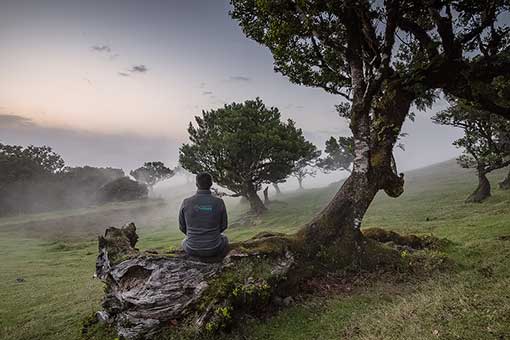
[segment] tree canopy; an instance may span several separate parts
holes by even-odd
[[[279,110],[274,107],[266,107],[259,97],[254,100],[248,100],[243,103],[234,103],[226,105],[222,108],[202,112],[202,116],[195,116],[196,126],[191,123],[188,128],[190,143],[182,145],[180,152],[179,162],[186,169],[193,173],[206,172],[211,174],[215,182],[239,195],[245,196],[250,202],[252,210],[260,212],[265,209],[256,192],[260,190],[263,183],[274,183],[286,178],[292,172],[295,162],[313,152],[315,148],[311,143],[305,140],[301,129],[297,128],[292,120],[282,123]]]
[[[131,171],[130,174],[134,178],[139,182],[146,184],[150,189],[157,183],[170,178],[176,173],[173,170],[165,166],[163,162],[159,161],[155,161],[151,162],[145,162],[143,166]]]
[[[61,156],[54,152],[51,147],[45,146],[34,146],[32,145],[25,147],[17,145],[0,144],[0,172],[3,176],[0,176],[0,184],[12,183],[13,182],[33,178],[37,176],[45,176],[55,174],[61,172],[65,169],[65,163]]]

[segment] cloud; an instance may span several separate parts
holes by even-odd
[[[69,166],[89,165],[94,166],[110,166],[128,169],[133,169],[148,160],[160,160],[166,163],[174,163],[178,158],[179,142],[170,137],[152,136],[147,136],[131,133],[104,133],[80,130],[71,128],[53,127],[40,125],[31,119],[13,114],[0,114],[0,142],[5,144],[24,145],[48,145],[61,155]]]
[[[145,65],[141,64],[140,65],[136,65],[132,66],[132,67],[129,71],[133,73],[145,73],[149,70],[148,69]]]
[[[118,72],[118,75],[125,77],[129,77],[130,75],[128,73],[122,72]]]
[[[203,91],[202,94],[205,95],[211,95],[214,93],[211,91]]]
[[[252,80],[250,77],[242,76],[230,76],[229,79],[231,81],[235,81],[248,82]]]
[[[95,45],[91,47],[92,50],[96,52],[102,52],[111,53],[111,49],[110,46],[106,45]]]
[[[29,118],[17,115],[11,114],[0,114],[0,126],[3,128],[9,128],[14,129],[31,127],[35,126],[34,122]]]

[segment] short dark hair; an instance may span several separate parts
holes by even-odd
[[[212,185],[212,177],[209,173],[205,172],[203,172],[196,175],[196,184],[198,188],[198,189],[205,190],[209,190]]]

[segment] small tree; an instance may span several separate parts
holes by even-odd
[[[295,164],[292,172],[292,176],[296,177],[298,181],[300,189],[304,189],[302,183],[305,177],[309,176],[314,177],[317,172],[316,168],[318,159],[321,155],[321,151],[317,150],[315,146],[314,146],[307,155],[298,160]]]
[[[342,136],[337,139],[333,137],[326,141],[325,146],[325,153],[328,155],[324,158],[320,159],[317,163],[318,167],[320,167],[326,173],[339,170],[343,170],[351,172],[350,168],[354,160],[354,141],[352,137],[342,137]]]
[[[437,114],[433,118],[434,122],[439,124],[448,125],[464,129],[464,136],[453,143],[456,146],[464,149],[463,154],[457,159],[460,165],[465,168],[473,168],[477,170],[479,183],[477,188],[466,200],[466,202],[481,202],[491,195],[491,188],[490,183],[486,176],[490,172],[497,169],[502,168],[510,164],[510,149],[507,144],[506,141],[510,135],[510,122],[505,119],[485,111],[480,110],[461,102],[459,102],[449,108]]]
[[[152,162],[147,162],[141,167],[130,172],[131,177],[132,176],[139,182],[146,184],[151,192],[154,186],[154,185],[164,180],[171,178],[174,174],[173,170],[165,166],[163,162],[157,161]]]
[[[274,190],[275,188],[276,195],[280,195],[282,194],[281,190],[279,186],[279,184],[285,182],[285,180],[283,180],[279,182],[274,182],[272,183]]]
[[[257,194],[263,183],[273,183],[281,181],[291,174],[295,162],[308,154],[313,145],[304,139],[301,129],[296,128],[293,121],[289,120],[285,123],[280,120],[280,111],[276,108],[267,108],[259,97],[254,100],[248,100],[243,103],[233,103],[216,110],[203,111],[202,117],[195,117],[197,127],[190,123],[188,130],[191,142],[181,146],[179,161],[184,168],[194,173],[205,171],[210,173],[216,183],[227,188],[236,194],[246,197],[249,202],[253,212],[260,213],[267,209]]]

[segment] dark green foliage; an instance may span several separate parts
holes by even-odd
[[[328,155],[324,158],[320,159],[317,164],[324,172],[329,172],[338,170],[342,170],[349,171],[354,159],[354,141],[352,137],[342,137],[342,136],[337,139],[333,137],[326,141],[325,153]]]
[[[121,177],[110,182],[101,187],[97,192],[97,201],[102,203],[106,202],[121,201],[129,201],[134,200],[143,199],[147,198],[148,190],[146,185],[132,180],[128,177]]]
[[[180,149],[180,165],[192,173],[209,172],[216,183],[229,189],[237,194],[253,199],[263,183],[277,183],[284,179],[292,172],[295,162],[313,152],[315,147],[304,138],[301,129],[296,128],[294,123],[291,119],[284,123],[280,119],[280,111],[276,108],[267,108],[260,98],[253,100],[248,100],[243,103],[233,103],[217,110],[203,111],[202,117],[195,117],[197,126],[190,125],[188,129],[191,143],[183,145]]]
[[[9,145],[0,143],[0,187],[12,182],[40,177],[47,177],[60,172],[64,170],[64,160],[49,147],[44,145],[40,147],[31,145],[26,147],[15,145]]]
[[[107,183],[124,175],[123,169],[105,168],[99,168],[87,166],[81,167],[66,167],[61,157],[46,146],[40,147],[33,146],[25,147],[14,145],[0,144],[0,200],[0,215],[7,215],[55,210],[70,208],[85,207],[96,203],[96,193],[99,188]]]
[[[165,166],[163,162],[157,161],[152,162],[147,162],[141,167],[130,172],[130,175],[134,177],[137,181],[146,184],[150,189],[159,182],[171,178],[175,173],[173,170]]]
[[[337,3],[329,1],[275,1],[233,0],[232,17],[238,21],[247,36],[268,47],[272,52],[275,70],[288,77],[292,82],[308,86],[321,87],[330,93],[339,94],[343,88],[350,86],[350,79],[348,62],[345,58],[345,47],[347,43],[346,28],[343,21],[344,14],[344,8]]]

